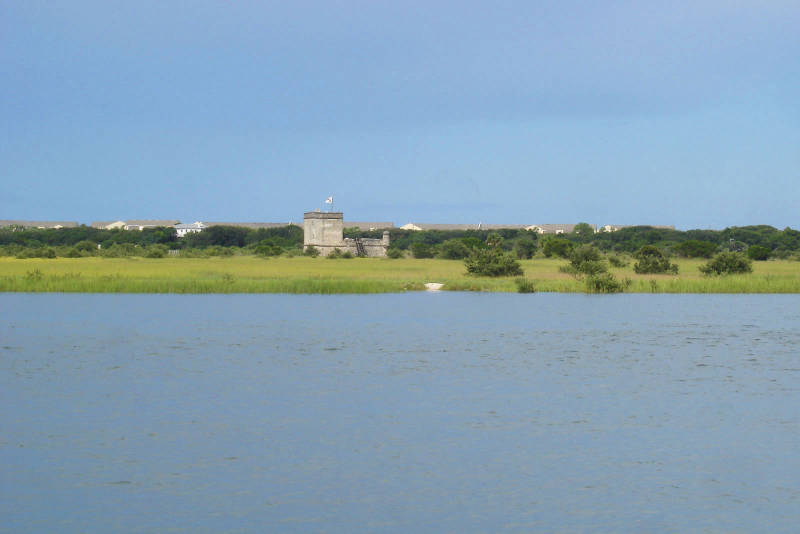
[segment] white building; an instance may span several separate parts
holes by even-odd
[[[188,224],[176,224],[175,226],[178,239],[179,238],[184,236],[189,233],[197,233],[208,227],[205,224],[199,221],[195,221],[194,223]]]

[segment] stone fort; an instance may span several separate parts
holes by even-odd
[[[327,256],[336,249],[343,252],[348,251],[357,256],[380,257],[385,257],[390,243],[389,232],[384,230],[382,239],[368,238],[343,238],[343,212],[325,212],[315,211],[304,213],[304,250],[312,246],[319,250],[322,256]]]

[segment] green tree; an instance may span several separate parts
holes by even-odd
[[[537,248],[537,241],[528,237],[521,237],[516,243],[513,250],[516,255],[518,259],[531,259],[536,252]]]
[[[746,253],[748,258],[752,260],[759,261],[765,261],[771,256],[772,252],[769,248],[763,246],[757,245],[753,245],[748,248]]]
[[[752,262],[744,254],[736,252],[722,252],[714,257],[711,261],[699,267],[699,270],[706,275],[719,275],[748,273],[752,272]]]
[[[568,271],[580,275],[596,275],[607,271],[608,267],[602,254],[594,245],[581,245],[572,251],[570,258],[570,262]]]
[[[449,259],[456,260],[463,259],[469,256],[470,252],[470,248],[460,239],[451,239],[444,242],[440,246],[440,251],[439,256],[444,259]]]
[[[568,259],[574,247],[574,243],[562,238],[550,238],[545,241],[542,248],[544,255],[549,258],[554,256]]]
[[[717,248],[716,244],[711,242],[695,240],[687,240],[674,246],[673,249],[678,255],[689,258],[698,258],[696,257],[708,258],[712,257]]]
[[[638,260],[634,265],[634,271],[639,274],[657,274],[662,273],[677,274],[678,270],[678,266],[670,262],[664,253],[656,247],[651,245],[645,245],[633,256]]]

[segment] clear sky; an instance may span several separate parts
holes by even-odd
[[[672,224],[682,229],[757,224],[800,228],[800,2],[792,1],[682,0],[671,2],[611,1],[310,1],[63,1],[11,0],[0,4],[0,219],[103,220],[154,218],[215,221],[297,221],[331,195],[346,219],[396,222]]]

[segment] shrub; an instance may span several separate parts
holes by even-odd
[[[463,259],[469,256],[470,252],[470,248],[460,239],[451,239],[441,243],[439,256],[444,259],[449,259],[456,260]]]
[[[570,255],[570,267],[573,273],[584,275],[594,275],[608,271],[602,254],[594,245],[582,245],[572,251]]]
[[[609,260],[610,265],[616,268],[623,268],[629,265],[629,262],[624,258],[626,257],[613,255],[608,257],[608,262]]]
[[[594,275],[591,275],[587,277],[585,282],[587,291],[591,293],[615,293],[622,292],[629,286],[631,282],[629,279],[619,280],[610,273],[605,272]]]
[[[657,274],[662,273],[677,274],[678,270],[678,266],[669,262],[669,260],[661,250],[654,246],[650,245],[645,245],[639,249],[635,256],[638,261],[634,265],[634,271],[639,274]]]
[[[434,250],[432,246],[426,243],[416,242],[411,244],[410,248],[414,258],[422,259],[423,258],[434,258]]]
[[[313,257],[318,257],[320,254],[320,250],[315,247],[311,245],[309,245],[303,250],[303,254],[304,256]]]
[[[388,258],[393,259],[398,259],[403,257],[404,256],[404,252],[400,249],[396,248],[389,248],[386,254]]]
[[[63,255],[68,258],[79,258],[83,256],[83,255],[80,250],[79,251],[77,247],[72,247],[65,251],[67,252]]]
[[[710,275],[722,275],[729,274],[748,273],[752,272],[752,262],[744,254],[735,252],[722,252],[716,256],[709,262],[699,267],[699,269],[703,274]]]
[[[517,287],[517,293],[535,293],[535,286],[533,281],[526,278],[521,277],[515,279],[515,283]]]
[[[717,248],[717,245],[711,242],[695,240],[688,240],[674,246],[673,249],[678,255],[689,258],[703,257],[704,258],[710,258]]]
[[[565,258],[569,258],[570,255],[574,247],[574,243],[562,238],[553,238],[546,240],[542,248],[543,254],[548,258],[555,256]]]
[[[510,255],[497,248],[481,249],[473,250],[469,257],[464,260],[468,275],[497,277],[504,276],[521,276],[523,272],[519,262]]]
[[[161,244],[154,244],[147,248],[145,255],[146,258],[162,258],[166,257],[168,250],[166,246]]]
[[[535,253],[537,249],[537,242],[532,239],[521,238],[516,244],[514,248],[514,251],[518,259],[531,259]]]
[[[349,251],[343,251],[338,248],[334,248],[332,252],[327,255],[327,259],[351,259],[355,256]]]
[[[770,249],[763,246],[757,245],[752,245],[747,250],[747,257],[752,260],[759,261],[765,261],[771,256],[772,252]]]
[[[97,244],[87,240],[82,240],[75,244],[74,248],[81,252],[92,253],[97,252]]]

